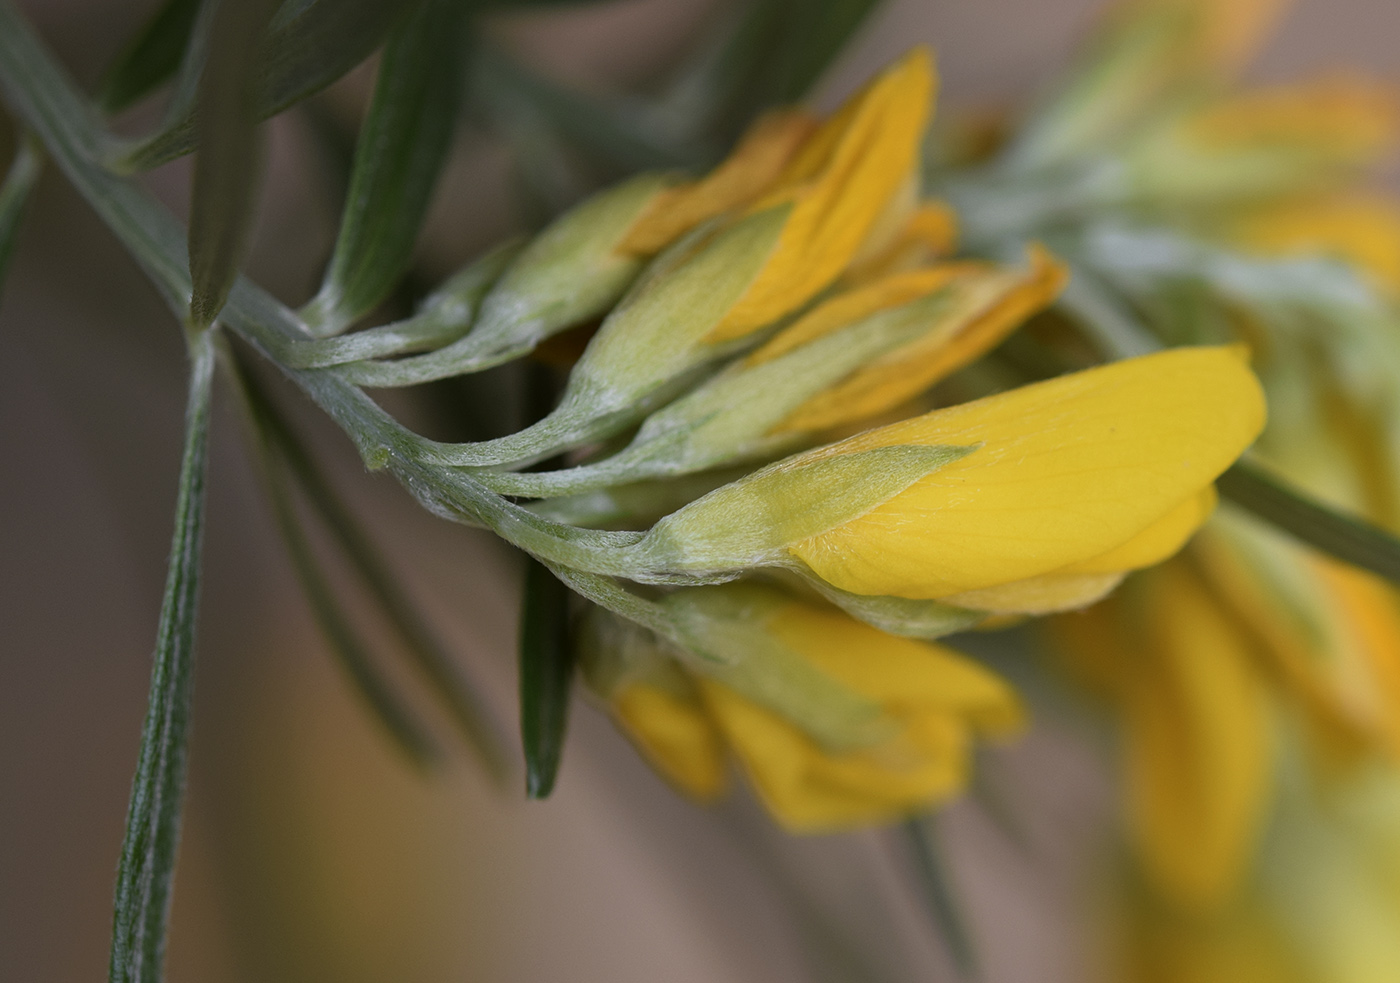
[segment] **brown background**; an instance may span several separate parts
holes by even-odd
[[[560,787],[549,803],[527,805],[515,789],[493,793],[464,754],[434,781],[413,776],[386,750],[332,666],[291,577],[246,461],[231,406],[219,404],[216,422],[190,804],[177,891],[169,975],[172,980],[231,981],[768,981],[818,979],[789,895],[805,893],[881,980],[947,979],[947,958],[930,939],[885,833],[791,841],[774,836],[744,798],[712,815],[690,807],[652,777],[597,711],[578,705]],[[184,373],[176,326],[131,263],[58,178],[46,176],[0,307],[0,978],[18,981],[96,981],[105,971],[112,880],[145,695],[173,503]],[[1076,877],[1107,798],[1099,760],[1069,726],[1046,725],[1017,751],[994,755],[988,768],[1021,818],[1016,836],[968,806],[948,814],[956,869],[991,981],[1082,980]],[[992,105],[1024,97],[1061,62],[1097,4],[1081,0],[891,0],[821,86],[826,105],[911,44],[927,40],[939,53],[945,104]],[[387,479],[362,477],[338,435],[321,431],[349,486],[461,657],[485,676],[503,718],[510,719],[517,562],[488,536],[440,523],[415,510]],[[663,66],[716,6],[704,0],[623,0],[605,5],[518,17],[496,26],[527,55],[567,80],[606,89]],[[251,273],[290,302],[303,300],[330,240],[336,205],[316,177],[300,123],[287,117],[272,126],[272,165]],[[1395,0],[1303,0],[1254,71],[1268,80],[1345,64],[1395,76],[1400,10]],[[423,244],[425,264],[442,272],[513,227],[502,149],[468,135]],[[149,3],[34,0],[22,4],[87,84]],[[179,210],[187,192],[187,167],[178,163],[151,178],[156,190]],[[348,107],[365,73],[342,89]]]

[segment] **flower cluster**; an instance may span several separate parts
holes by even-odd
[[[918,49],[878,76],[826,120],[794,108],[760,118],[728,159],[700,179],[644,174],[583,202],[503,260],[457,337],[426,354],[349,362],[336,371],[363,386],[404,385],[496,364],[575,326],[598,322],[551,412],[521,432],[476,444],[435,445],[426,457],[500,499],[487,524],[532,531],[518,539],[595,606],[585,618],[579,652],[586,680],[661,773],[701,800],[723,789],[727,757],[736,758],[775,817],[794,830],[830,829],[903,818],[957,793],[966,783],[971,738],[1012,732],[1022,713],[1007,685],[969,658],[928,641],[955,631],[1083,607],[1107,595],[1128,573],[1173,556],[1215,509],[1214,483],[1264,427],[1264,399],[1242,344],[1186,346],[1007,388],[973,372],[1017,328],[1057,300],[1070,277],[1056,251],[1026,239],[1006,266],[983,250],[957,255],[960,213],[921,192],[921,148],[935,90],[931,55]]]

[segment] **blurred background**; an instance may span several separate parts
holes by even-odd
[[[792,840],[777,833],[743,795],[714,811],[694,808],[657,780],[597,709],[578,700],[559,785],[548,802],[525,802],[519,773],[497,789],[465,751],[432,777],[413,772],[387,745],[346,684],[312,621],[249,463],[234,406],[223,400],[216,409],[189,800],[177,882],[168,976],[175,981],[745,981],[953,979],[953,965],[909,885],[898,839],[886,832]],[[174,498],[185,381],[184,350],[176,324],[132,262],[56,173],[45,173],[0,300],[0,861],[0,975],[12,980],[93,981],[105,973],[113,879],[145,699]],[[991,794],[947,810],[942,823],[954,880],[988,980],[1051,983],[1084,979],[1085,871],[1092,869],[1111,794],[1095,735],[1068,712],[1045,715],[1017,747],[990,751],[983,762]],[[456,655],[488,689],[505,732],[512,735],[519,558],[492,537],[430,518],[387,477],[364,475],[346,440],[320,426],[317,445]],[[913,43],[930,43],[940,59],[943,108],[994,109],[1023,101],[1060,66],[1097,11],[1096,0],[887,0],[819,84],[817,103],[827,107]],[[734,9],[737,0],[616,0],[492,18],[487,30],[538,71],[586,90],[616,93],[647,84]],[[332,243],[341,193],[307,112],[290,112],[269,124],[269,170],[249,273],[286,302],[310,296]],[[431,282],[535,218],[501,139],[468,126],[439,190],[416,270]],[[1345,65],[1396,78],[1400,9],[1393,0],[1300,0],[1252,75],[1275,80]],[[81,83],[89,86],[153,5],[147,0],[30,0],[21,4]],[[325,118],[353,127],[373,76],[365,65],[317,101]],[[187,208],[188,160],[150,174],[150,186],[178,213]]]

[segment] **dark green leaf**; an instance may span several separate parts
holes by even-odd
[[[1226,499],[1311,546],[1336,558],[1400,584],[1400,539],[1385,530],[1321,504],[1285,481],[1252,464],[1240,461],[1217,479],[1217,488]]]
[[[311,0],[294,8],[295,12],[285,19],[278,17],[257,50],[254,73],[256,116],[260,120],[275,115],[340,78],[376,50],[401,18],[413,12],[423,0]],[[193,151],[199,138],[193,113],[170,120],[160,133],[128,150],[113,165],[123,170],[147,170]],[[264,0],[235,0],[235,4],[260,3]]]
[[[384,49],[374,95],[360,137],[335,251],[320,292],[302,314],[317,333],[334,333],[368,312],[389,294],[407,265],[428,204],[451,141],[460,88],[459,67],[463,43],[461,0],[430,0],[395,29]]]
[[[167,0],[138,35],[129,42],[98,84],[98,104],[107,113],[116,113],[136,103],[174,76],[183,61],[200,8],[200,0]]]
[[[260,39],[275,7],[275,0],[223,0],[216,13],[208,61],[199,88],[199,130],[201,150],[194,167],[188,247],[192,288],[189,320],[194,327],[207,327],[217,317],[237,276],[252,226],[261,157],[257,129],[256,89],[253,83],[253,60]]]
[[[175,527],[155,650],[149,702],[128,813],[115,894],[113,936],[109,977],[111,983],[157,983],[161,980],[168,913],[179,836],[191,708],[196,617],[203,525],[207,438],[214,349],[207,332],[191,336],[192,361],[184,446],[175,513]]]
[[[520,629],[519,682],[522,741],[526,762],[527,796],[537,799],[547,798],[554,787],[565,737],[574,666],[574,656],[568,632],[568,588],[543,565],[532,558],[527,557]]]
[[[977,960],[974,946],[958,904],[950,873],[937,840],[938,831],[931,816],[907,821],[903,828],[913,864],[913,872],[923,900],[939,936],[948,947],[949,953],[963,978],[975,978]]]
[[[646,104],[587,95],[535,74],[499,48],[483,40],[474,55],[473,88],[497,124],[510,134],[526,123],[537,127],[545,123],[594,158],[628,173],[639,170],[690,166],[707,160],[706,148],[696,146],[673,127],[667,128],[669,114],[649,112]],[[523,110],[533,118],[520,119]]]
[[[0,288],[2,288],[19,227],[23,219],[31,192],[41,172],[43,155],[38,143],[27,135],[21,139],[14,158],[3,182],[0,186]]]

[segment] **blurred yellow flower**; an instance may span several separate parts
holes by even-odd
[[[734,618],[715,628],[732,649],[723,653],[737,666],[779,650],[879,712],[859,746],[833,747],[805,725],[726,681],[725,669],[693,657],[683,662],[635,638],[620,642],[616,635],[584,646],[585,675],[656,770],[692,797],[710,800],[724,791],[725,753],[733,753],[774,818],[792,831],[817,832],[894,821],[955,795],[966,784],[972,736],[1008,736],[1022,726],[1021,706],[1011,689],[988,670],[942,646],[889,636],[839,612],[785,597],[770,589],[745,585],[699,591],[723,591],[741,600]]]

